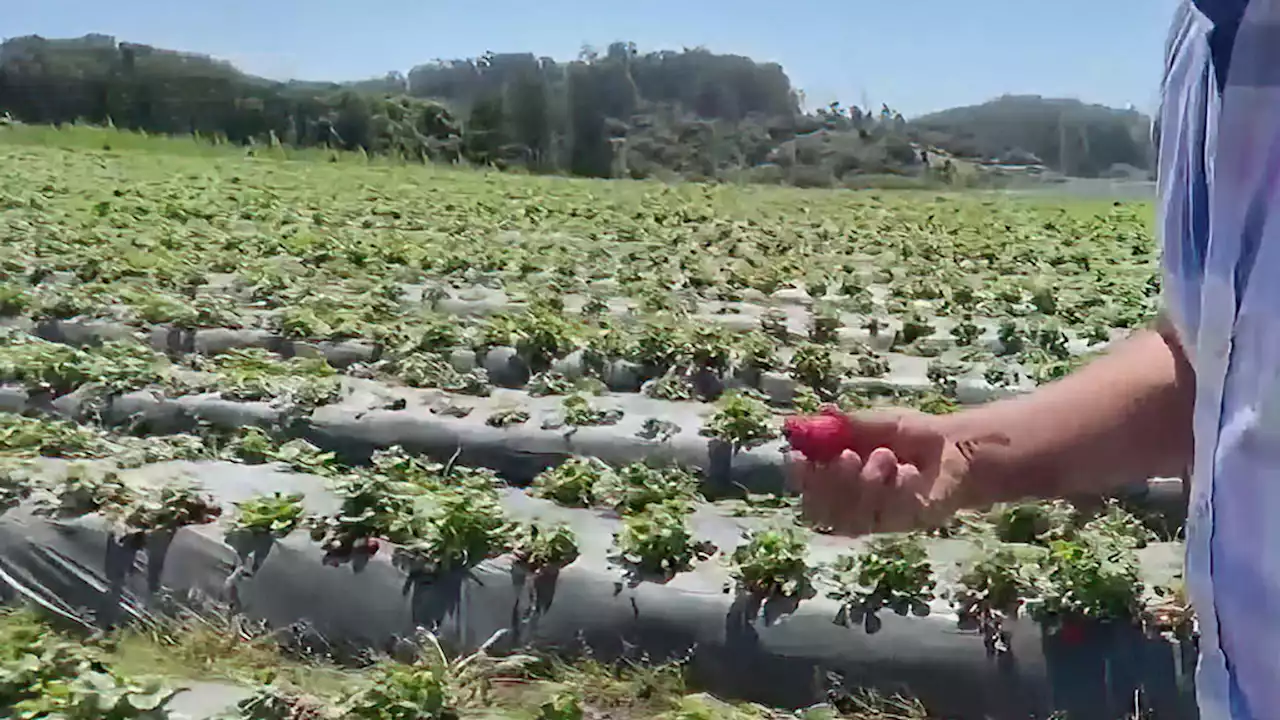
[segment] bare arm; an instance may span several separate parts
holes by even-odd
[[[970,468],[960,494],[963,505],[978,506],[1027,498],[1101,494],[1147,478],[1182,476],[1191,463],[1194,374],[1173,329],[1163,325],[1161,329],[1140,332],[1076,373],[1025,397],[1007,400],[940,420],[945,435],[958,440],[973,438]]]

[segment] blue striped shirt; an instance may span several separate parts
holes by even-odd
[[[1187,586],[1199,619],[1201,637],[1197,687],[1201,716],[1206,720],[1280,718],[1280,386],[1280,283],[1266,276],[1267,269],[1280,270],[1280,212],[1273,214],[1280,176],[1280,0],[1186,0],[1178,10],[1169,39],[1157,136],[1159,156],[1160,228],[1163,244],[1168,309],[1196,372],[1195,451],[1187,543]]]

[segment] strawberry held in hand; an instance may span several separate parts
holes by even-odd
[[[793,450],[802,454],[810,461],[820,463],[827,463],[839,458],[844,451],[852,448],[854,439],[848,419],[837,407],[824,407],[821,414],[812,416],[787,418],[784,424],[783,432]]]

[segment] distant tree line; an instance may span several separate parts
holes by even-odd
[[[157,133],[217,136],[236,143],[277,142],[301,146],[322,145],[435,159],[458,158],[461,148],[460,129],[453,115],[440,103],[404,95],[373,94],[335,84],[273,82],[246,75],[229,64],[198,55],[173,52],[115,40],[109,36],[92,35],[70,40],[46,40],[35,37],[14,38],[0,45],[0,110],[25,123],[86,122]]]
[[[641,53],[631,43],[614,43],[601,53],[587,47],[569,63],[529,54],[489,54],[474,59],[441,61],[357,83],[277,82],[245,74],[229,64],[202,56],[124,42],[100,34],[74,39],[15,38],[0,44],[0,110],[27,124],[84,122],[157,133],[198,134],[241,144],[277,143],[391,154],[414,160],[461,162],[599,177],[730,178],[828,187],[865,174],[920,174],[925,164],[917,148],[921,143],[961,156],[986,157],[1016,150],[1054,164],[1067,159],[1080,174],[1098,174],[1119,163],[1149,168],[1149,150],[1134,138],[1129,117],[1098,112],[1071,121],[1071,129],[1085,142],[1068,154],[1057,149],[1063,136],[1049,100],[1018,107],[1016,113],[937,115],[912,123],[885,106],[876,111],[831,105],[814,112],[803,112],[796,91],[781,66],[700,49]]]
[[[1121,172],[1125,167],[1149,171],[1155,165],[1149,117],[1132,109],[1123,110],[1071,100],[1008,95],[980,105],[948,109],[916,119],[913,124],[921,138],[959,155],[1011,160],[1018,163],[1040,163],[1072,176],[1091,177]]]

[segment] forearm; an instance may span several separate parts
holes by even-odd
[[[1140,332],[1076,373],[1024,397],[1002,401],[943,419],[946,434],[957,440],[972,439],[969,477],[963,494],[966,504],[975,506],[1034,497],[1058,497],[1104,493],[1152,477],[1183,475],[1191,460],[1194,374],[1172,329]]]

